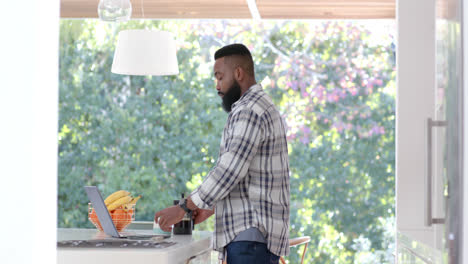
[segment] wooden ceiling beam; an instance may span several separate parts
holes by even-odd
[[[395,19],[396,1],[394,0],[313,0],[296,0],[292,1],[278,0],[257,0],[258,9],[263,19]]]
[[[256,5],[262,19],[391,19],[395,18],[396,0],[256,0]],[[132,0],[132,18],[137,19],[141,18],[154,19],[251,19],[252,17],[246,0]],[[61,0],[61,11],[60,13],[62,18],[98,18],[97,9],[100,0]],[[143,4],[144,18],[142,12],[142,2]]]

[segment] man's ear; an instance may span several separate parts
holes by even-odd
[[[237,82],[238,80],[238,82],[243,80],[245,72],[244,74],[244,72],[242,68],[240,67],[236,67],[234,71],[234,77]]]

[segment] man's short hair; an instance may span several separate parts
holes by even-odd
[[[254,66],[252,56],[248,49],[245,45],[236,43],[237,44],[231,44],[223,47],[216,51],[214,55],[214,59],[216,60],[220,58],[225,57],[225,63],[234,66],[239,66],[245,70],[248,74],[254,77]]]

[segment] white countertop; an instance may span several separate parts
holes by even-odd
[[[208,231],[193,231],[193,235],[174,235],[170,238],[164,239],[164,241],[176,243],[166,248],[69,248],[57,247],[57,263],[71,264],[76,263],[84,263],[89,264],[93,263],[100,264],[110,263],[115,264],[145,263],[160,264],[169,263],[167,264],[186,263],[190,259],[196,256],[209,254],[211,251],[211,239],[212,233]],[[106,239],[107,237],[103,232],[93,229],[58,228],[57,233],[57,241],[74,240]],[[129,230],[125,233],[149,234],[153,234],[153,230]]]

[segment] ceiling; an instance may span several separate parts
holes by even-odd
[[[225,18],[250,19],[255,12],[255,6],[262,19],[395,19],[396,0],[255,0],[159,0],[131,0],[132,6],[132,18],[163,19],[221,19]],[[97,18],[97,7],[100,0],[61,0],[61,18]],[[247,1],[251,4],[250,9]],[[142,15],[142,6],[144,15]]]

